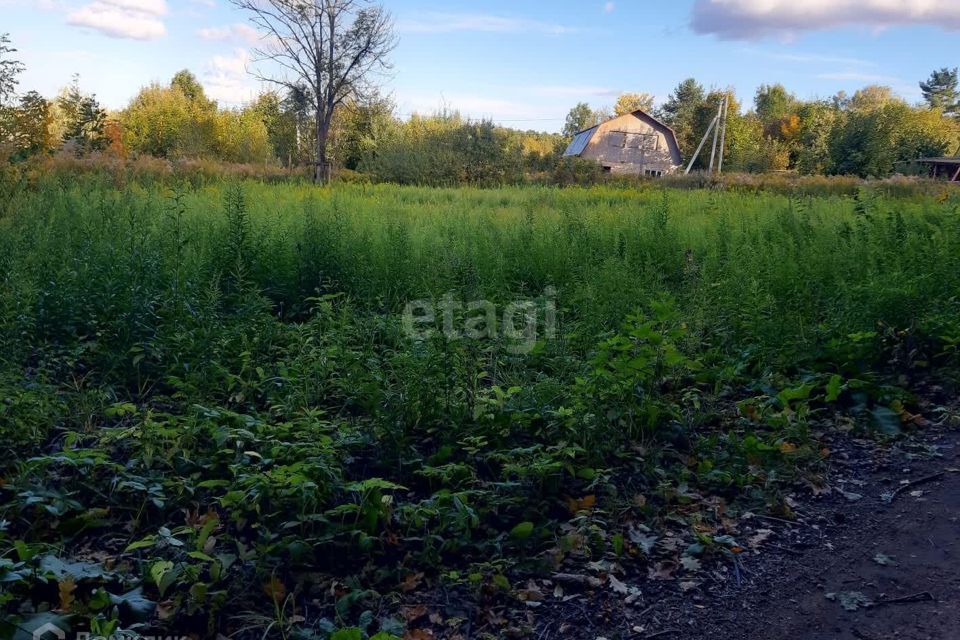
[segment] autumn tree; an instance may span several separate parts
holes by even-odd
[[[373,92],[375,75],[389,67],[388,56],[396,44],[390,15],[382,7],[367,0],[230,0],[234,6],[249,13],[251,23],[263,33],[262,45],[253,51],[258,65],[253,74],[260,79],[290,88],[304,86],[308,88],[314,117],[315,181],[320,182],[329,179],[331,168],[328,146],[331,127],[337,110],[348,100],[362,100]]]
[[[218,136],[217,103],[207,97],[202,86],[192,72],[185,69],[176,73],[171,80],[170,88],[183,94],[187,100],[188,118],[181,125],[181,130],[178,135],[177,148],[179,154],[190,157],[202,157],[212,155],[220,155],[220,140]]]
[[[654,96],[648,93],[640,92],[642,93],[624,93],[620,95],[614,106],[614,113],[618,116],[635,112],[641,110],[647,113],[652,113],[654,106]]]
[[[754,100],[755,112],[762,123],[766,126],[782,121],[794,113],[798,102],[795,96],[787,91],[781,83],[771,85],[762,85],[758,88]]]
[[[141,89],[121,115],[121,120],[123,127],[123,145],[132,151],[157,157],[170,157],[178,153],[182,143],[183,135],[189,121],[191,113],[190,100],[180,89],[153,84]]]

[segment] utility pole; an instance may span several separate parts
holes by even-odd
[[[709,168],[708,172],[711,173],[713,172],[718,140],[720,127],[719,125],[714,129],[713,136],[713,141]],[[718,112],[715,120],[719,123],[723,116],[723,113],[725,98],[720,101],[718,108]]]
[[[722,173],[725,145],[727,127],[729,106],[729,93],[725,94],[723,103],[724,107],[722,122],[722,129],[721,134],[719,159],[717,171],[718,175]]]
[[[713,172],[717,154],[718,136],[721,138],[720,145],[720,151],[718,173],[722,170],[723,157],[726,133],[726,126],[728,110],[728,97],[726,94],[718,106],[717,115],[713,118],[698,147],[685,170],[685,174],[689,174],[698,157],[706,143],[712,132],[713,136],[713,142],[709,167],[709,173]],[[719,135],[722,127],[722,136]]]

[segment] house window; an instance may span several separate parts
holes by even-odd
[[[626,148],[633,149],[640,149],[650,151],[658,150],[659,136],[655,134],[626,134]]]
[[[605,164],[602,168],[603,172],[606,173],[611,173],[612,171],[612,166],[606,165]]]
[[[610,147],[621,148],[625,147],[626,139],[626,133],[622,132],[618,132],[614,131],[609,133],[607,137],[608,141]]]
[[[653,177],[662,177],[664,171],[657,169],[646,169],[642,172],[644,176]]]

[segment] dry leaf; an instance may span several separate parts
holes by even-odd
[[[263,592],[270,597],[272,602],[276,604],[281,602],[284,598],[286,594],[286,589],[284,584],[275,576],[271,576],[263,585]]]
[[[569,510],[574,515],[582,511],[587,511],[593,508],[596,503],[596,495],[591,494],[578,499],[569,497],[566,498],[566,503]]]
[[[75,592],[77,586],[73,578],[68,577],[58,582],[59,602],[58,611],[67,612],[75,601],[74,590]]]
[[[748,538],[748,545],[752,548],[756,548],[770,538],[774,532],[769,529],[760,529],[755,532],[754,535]]]
[[[400,608],[400,612],[405,621],[409,623],[419,619],[427,615],[427,607],[423,604],[420,604],[412,606],[405,606]]]
[[[627,585],[619,580],[611,574],[608,578],[610,586],[614,593],[617,593],[623,595],[627,595],[629,592]]]
[[[648,578],[655,580],[674,580],[674,574],[678,568],[676,563],[668,561],[658,563],[653,567],[648,570]]]
[[[410,592],[416,589],[421,583],[424,577],[422,572],[408,574],[400,585],[400,589],[404,592]]]
[[[176,611],[176,607],[173,601],[168,599],[157,603],[156,608],[156,614],[158,619],[163,620],[167,620],[172,618]]]

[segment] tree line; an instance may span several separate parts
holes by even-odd
[[[94,95],[82,89],[79,77],[49,100],[33,90],[18,94],[18,77],[24,69],[5,34],[0,39],[0,156],[14,162],[58,154],[127,158],[146,156],[168,159],[202,158],[226,162],[309,168],[312,175],[321,156],[324,172],[333,165],[342,173],[357,172],[397,183],[494,185],[520,182],[539,175],[562,182],[577,181],[578,172],[591,177],[591,169],[561,155],[571,135],[607,118],[640,109],[659,117],[676,131],[683,156],[689,159],[725,95],[730,99],[725,168],[739,172],[793,171],[805,174],[838,174],[882,177],[911,170],[911,162],[920,157],[955,153],[960,142],[960,94],[957,69],[939,69],[920,85],[925,103],[911,106],[887,87],[875,86],[821,100],[801,100],[780,84],[760,86],[746,111],[732,90],[707,90],[693,78],[682,81],[664,103],[656,108],[649,93],[623,94],[611,108],[594,109],[582,102],[571,109],[561,134],[514,130],[486,121],[474,121],[449,111],[400,119],[392,102],[374,91],[346,93],[326,121],[316,117],[315,89],[295,82],[264,93],[242,108],[223,108],[207,96],[199,80],[188,70],[179,71],[168,83],[144,86],[122,111],[107,112]],[[318,149],[318,126],[322,127],[323,149]]]
[[[745,111],[733,90],[707,90],[692,77],[681,82],[661,106],[655,109],[643,94],[624,94],[612,110],[613,116],[629,112],[636,106],[659,118],[674,129],[684,158],[690,158],[710,124],[724,96],[730,99],[725,166],[732,171],[755,173],[792,170],[804,174],[848,175],[883,177],[912,170],[910,164],[920,157],[960,153],[960,85],[957,68],[944,68],[932,73],[929,79],[919,84],[925,101],[919,105],[910,105],[889,87],[876,85],[865,87],[850,96],[842,92],[828,99],[801,100],[780,84],[763,85],[756,90],[751,108]],[[569,137],[610,117],[611,109],[594,109],[581,102],[569,111],[563,131]]]

